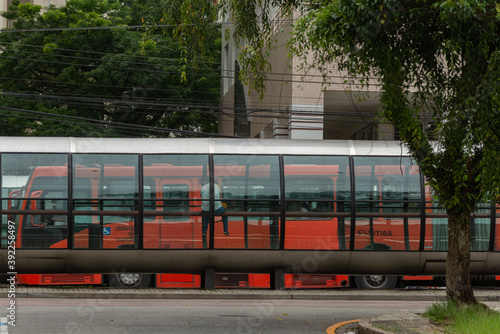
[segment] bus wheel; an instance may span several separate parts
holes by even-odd
[[[356,286],[361,289],[392,289],[396,287],[397,283],[397,276],[370,275],[365,276],[355,276],[354,278]]]
[[[127,273],[117,274],[109,275],[108,283],[110,287],[129,288],[141,288],[148,287],[150,283],[151,279],[151,275],[147,274]]]

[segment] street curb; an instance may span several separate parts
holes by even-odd
[[[365,319],[360,319],[358,323],[358,334],[394,334],[393,332],[389,332],[375,327],[370,324],[370,318],[363,318]]]

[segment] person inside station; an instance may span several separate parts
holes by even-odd
[[[308,202],[300,201],[302,202],[296,201],[292,201],[294,202],[289,202],[287,205],[287,211],[308,212],[311,211]]]
[[[209,223],[211,223],[210,210],[210,183],[206,182],[202,187],[200,192],[202,200],[203,200],[201,205],[202,213],[202,236],[206,238]],[[223,214],[227,211],[225,206],[221,199],[221,189],[219,185],[215,183],[214,192],[214,216],[221,216],[222,218],[224,233],[227,236],[229,236],[228,227],[228,217]]]

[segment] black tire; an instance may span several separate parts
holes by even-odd
[[[361,289],[392,289],[396,287],[398,281],[397,276],[370,275],[364,276],[355,276],[354,278],[356,286]]]
[[[148,287],[151,281],[151,276],[153,275],[147,274],[141,274],[123,273],[121,274],[113,274],[108,276],[108,284],[110,287],[127,288],[143,288]]]

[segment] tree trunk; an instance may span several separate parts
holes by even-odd
[[[448,212],[448,226],[449,238],[446,269],[446,290],[448,300],[459,305],[467,305],[478,304],[473,294],[470,271],[470,254],[471,244],[470,221],[470,210],[463,210],[460,212]]]

